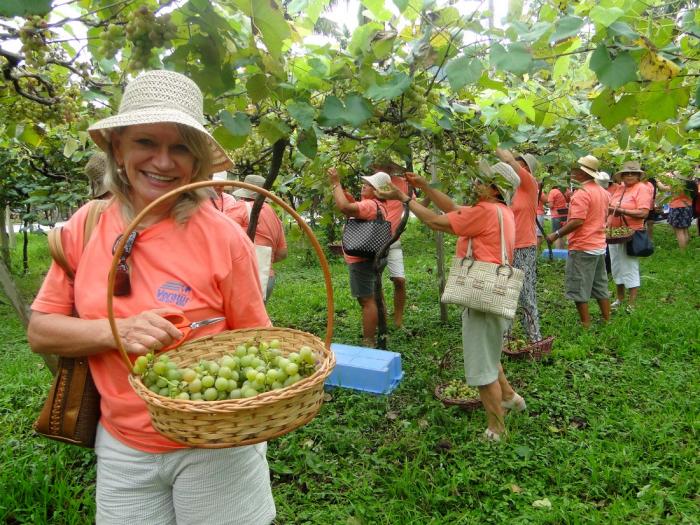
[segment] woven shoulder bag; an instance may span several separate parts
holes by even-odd
[[[93,448],[100,414],[100,397],[90,372],[87,357],[70,358],[62,356],[59,360],[56,374],[39,416],[33,426],[35,431],[45,437],[66,443],[89,448]],[[61,243],[61,228],[54,228],[49,233],[48,237],[50,253],[55,262],[62,267],[72,281],[75,277],[75,271],[68,263]],[[84,249],[102,213],[109,203],[108,201],[97,200],[91,201],[84,227]]]
[[[524,271],[510,266],[507,255],[504,236],[502,212],[497,208],[500,235],[501,257],[501,264],[479,261],[474,259],[472,253],[472,238],[469,239],[465,258],[454,256],[441,301],[448,304],[456,304],[471,309],[487,313],[491,313],[509,319],[514,318],[524,278]]]
[[[391,223],[382,216],[378,203],[376,218],[371,220],[365,220],[350,218],[347,221],[343,232],[342,241],[343,251],[348,255],[361,257],[370,259],[374,259],[375,255],[392,239],[391,228]]]

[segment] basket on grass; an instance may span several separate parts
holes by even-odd
[[[619,227],[615,228],[606,228],[606,244],[620,244],[628,242],[634,234],[634,230],[628,227]]]
[[[163,435],[181,444],[199,448],[222,448],[254,444],[283,435],[309,422],[318,413],[324,397],[323,384],[335,366],[335,359],[330,347],[333,324],[333,297],[328,265],[320,245],[305,221],[285,202],[260,187],[233,181],[208,181],[189,184],[166,194],[157,199],[137,215],[125,231],[121,242],[117,245],[109,277],[108,294],[108,317],[118,349],[130,372],[129,382],[139,397],[146,403],[154,428]],[[116,268],[128,236],[152,208],[182,192],[206,186],[237,186],[261,193],[278,204],[294,217],[310,239],[319,258],[325,279],[328,313],[325,342],[311,334],[296,330],[274,327],[231,330],[190,341],[168,352],[169,359],[179,366],[191,366],[202,360],[216,360],[225,354],[229,354],[240,344],[253,341],[279,340],[282,353],[286,355],[304,345],[309,346],[318,358],[314,374],[286,387],[262,393],[249,398],[214,401],[197,401],[178,399],[158,395],[147,388],[140,377],[132,374],[132,364],[117,330],[113,309],[113,296]]]
[[[553,335],[532,343],[523,345],[519,345],[517,340],[513,338],[507,338],[503,350],[504,354],[513,359],[523,359],[540,360],[551,353],[552,347],[555,338]]]
[[[434,393],[435,397],[443,403],[447,407],[452,406],[456,406],[465,411],[472,411],[478,409],[482,404],[481,400],[477,397],[463,399],[450,397],[444,393],[450,383],[441,383],[435,387]]]

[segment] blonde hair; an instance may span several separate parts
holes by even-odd
[[[213,156],[206,135],[186,125],[174,123],[183,141],[195,158],[194,170],[190,182],[208,181],[212,172]],[[130,221],[134,218],[135,214],[131,201],[131,186],[124,170],[120,170],[111,148],[107,153],[107,163],[104,180],[105,186],[120,203],[125,220]],[[176,202],[171,210],[170,216],[179,224],[184,224],[199,206],[201,202],[208,199],[211,193],[207,187],[185,192],[179,195]],[[121,134],[125,128],[120,127],[110,130],[110,140],[113,133]]]

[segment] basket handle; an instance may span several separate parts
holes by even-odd
[[[237,181],[202,181],[188,184],[175,189],[159,197],[144,208],[132,221],[125,230],[115,249],[108,278],[107,303],[107,313],[110,326],[117,348],[130,372],[132,368],[132,363],[128,356],[118,332],[113,308],[114,288],[117,266],[129,236],[137,227],[143,219],[150,211],[164,202],[184,192],[205,187],[223,187],[232,186],[246,189],[262,194],[280,206],[294,218],[311,242],[319,259],[325,283],[328,313],[325,340],[325,346],[330,349],[333,327],[334,308],[332,284],[328,263],[324,253],[312,230],[295,210],[283,200],[267,190],[258,186]]]

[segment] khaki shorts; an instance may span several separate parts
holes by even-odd
[[[598,299],[605,299],[609,298],[607,274],[605,264],[605,255],[594,255],[581,251],[569,250],[566,264],[565,293],[567,298],[577,303],[587,303],[591,298]]]
[[[499,368],[504,334],[510,323],[508,319],[492,314],[469,309],[465,309],[462,316],[463,355],[466,381],[469,386],[482,386],[490,384],[498,379]]]

